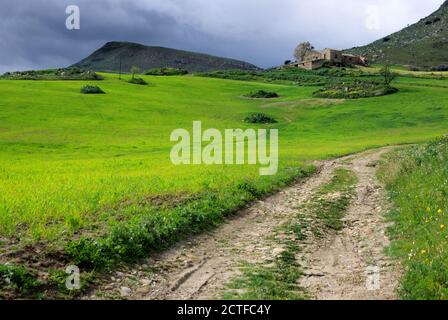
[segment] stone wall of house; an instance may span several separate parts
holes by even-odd
[[[308,61],[304,61],[297,64],[296,66],[304,69],[311,70],[319,69],[319,68],[323,67],[327,60],[323,59],[319,59],[319,60]]]
[[[311,51],[306,54],[303,61],[296,64],[296,66],[302,68],[310,70],[318,69],[328,62],[332,65],[344,64],[355,65],[366,65],[366,61],[363,57],[345,54],[340,51],[328,48],[322,51],[322,52],[314,50]]]
[[[347,64],[356,65],[364,65],[365,63],[361,58],[360,56],[350,55],[348,54],[344,54],[343,57],[343,62]]]
[[[311,63],[311,70],[319,69],[319,68],[323,67],[326,62],[328,62],[324,59],[319,59],[321,60],[316,60]]]
[[[332,63],[342,63],[343,61],[343,53],[340,51],[332,49],[325,49],[323,52],[324,59]]]
[[[311,61],[323,59],[323,53],[319,51],[315,50],[311,50],[305,54],[304,61]]]

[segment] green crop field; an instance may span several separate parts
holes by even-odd
[[[61,246],[74,239],[106,237],[114,229],[140,221],[158,210],[154,204],[179,202],[189,206],[188,199],[210,201],[202,207],[198,223],[207,221],[207,210],[225,203],[226,207],[215,212],[231,211],[256,197],[283,186],[296,176],[307,174],[306,161],[351,153],[378,146],[425,141],[448,132],[448,80],[400,77],[394,85],[401,91],[389,96],[352,100],[329,100],[312,98],[315,87],[302,87],[186,76],[166,77],[143,76],[150,86],[134,85],[118,79],[117,75],[103,74],[105,80],[96,82],[80,81],[0,81],[0,237],[4,247],[9,247],[11,239],[24,244],[42,243],[56,247]],[[175,166],[170,162],[170,133],[177,128],[192,130],[192,122],[201,119],[203,128],[231,129],[236,128],[279,128],[279,175],[260,177],[258,166],[240,165],[213,166],[199,165]],[[253,112],[264,112],[279,121],[270,125],[253,125],[242,121]],[[259,89],[278,92],[280,99],[250,99],[243,96]],[[164,216],[157,220],[160,225],[173,223],[172,230],[190,226],[197,220],[177,225],[169,219],[172,211],[169,206],[163,208]],[[79,89],[88,83],[98,85],[107,93],[103,95],[81,95]],[[76,252],[85,252],[77,245]]]

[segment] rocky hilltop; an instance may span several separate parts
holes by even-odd
[[[73,65],[73,67],[78,67],[87,70],[110,72],[116,72],[120,71],[120,63],[122,72],[129,72],[134,65],[142,70],[146,70],[154,68],[175,68],[184,69],[190,72],[205,72],[217,70],[228,70],[232,69],[251,70],[260,69],[252,64],[242,61],[214,56],[198,53],[159,47],[147,46],[135,43],[123,42],[108,42],[102,47],[83,60]]]
[[[445,1],[441,7],[436,12],[414,24],[409,26],[398,32],[392,34],[376,41],[366,46],[353,48],[345,51],[354,54],[367,56],[372,63],[385,63],[398,64],[418,67],[423,68],[435,67],[448,65],[448,1]]]

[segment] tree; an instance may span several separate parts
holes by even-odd
[[[122,56],[120,56],[119,59],[119,80],[121,80],[122,70]]]
[[[381,76],[384,78],[384,84],[386,87],[390,87],[390,85],[392,82],[397,76],[397,74],[391,71],[390,65],[386,64],[380,71]]]
[[[306,54],[311,51],[315,49],[314,48],[311,44],[309,41],[301,43],[295,48],[294,52],[294,56],[298,62],[300,62],[304,61]]]
[[[134,66],[131,68],[132,79],[136,78],[135,77],[135,73],[136,74],[140,73],[140,69],[138,67]]]

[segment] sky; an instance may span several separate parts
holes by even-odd
[[[276,66],[291,58],[295,46],[300,42],[309,41],[317,48],[328,47],[342,49],[367,44],[416,22],[439,8],[443,0],[242,0],[29,0],[0,0],[0,74],[9,71],[63,67],[76,63],[109,41],[127,41],[206,53],[248,61],[262,67]],[[66,22],[72,12],[66,13],[66,7],[76,5],[79,9],[79,29],[68,29]]]

